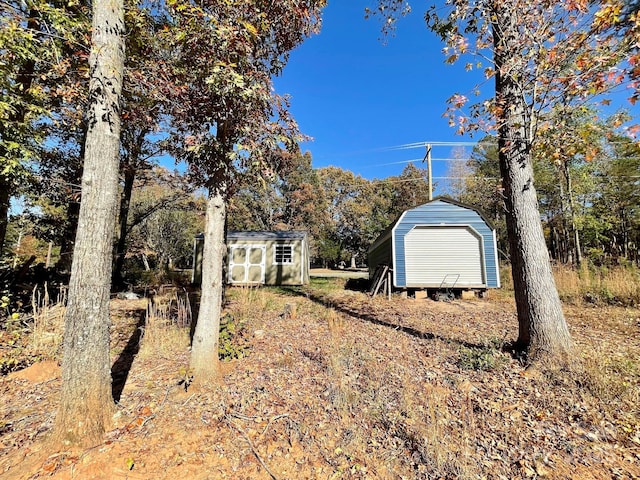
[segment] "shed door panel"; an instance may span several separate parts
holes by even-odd
[[[482,239],[471,227],[460,226],[417,227],[411,230],[405,237],[405,255],[407,286],[427,286],[431,287],[440,286],[445,280],[445,285],[451,287],[454,282],[460,287],[469,286],[482,286],[486,284],[485,278]]]
[[[264,283],[265,277],[265,259],[266,247],[261,245],[256,246],[252,245],[243,245],[239,246],[231,246],[229,254],[230,258],[229,267],[229,282],[241,284],[245,283],[258,284]]]

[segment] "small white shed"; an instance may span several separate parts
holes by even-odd
[[[227,259],[225,273],[226,283],[233,285],[304,285],[309,283],[309,255],[308,234],[303,231],[229,231],[226,236],[227,252]],[[194,265],[192,283],[200,285],[202,278],[202,249],[204,241],[204,235],[197,235],[194,244]]]

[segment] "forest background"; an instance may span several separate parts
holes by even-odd
[[[418,13],[401,20],[398,36],[380,40],[378,22],[364,19],[364,6],[330,5],[325,9],[325,31],[298,48],[276,87],[294,92],[291,109],[300,119],[303,131],[315,136],[323,167],[315,168],[313,141],[304,143],[278,171],[265,175],[240,175],[229,208],[229,229],[283,230],[302,229],[310,231],[313,262],[319,265],[365,264],[367,247],[402,211],[428,201],[428,176],[424,164],[400,160],[396,149],[370,149],[376,116],[368,110],[357,116],[363,102],[398,119],[376,146],[412,145],[422,157],[426,143],[422,137],[399,137],[425,130],[455,144],[454,130],[443,134],[448,119],[440,117],[449,92],[433,71],[443,71],[459,88],[462,66],[434,65],[440,53],[434,38],[428,35]],[[43,18],[30,18],[35,30],[22,33],[7,27],[29,17],[28,11],[5,10],[3,40],[14,63],[6,63],[4,112],[16,112],[17,141],[4,134],[3,141],[13,160],[4,167],[10,187],[3,192],[13,200],[2,250],[4,263],[17,267],[35,255],[34,263],[64,271],[69,269],[79,207],[79,186],[82,169],[83,113],[86,103],[87,7],[74,7],[72,12],[35,5]],[[626,100],[629,84],[621,82],[605,94],[575,106],[558,105],[554,115],[559,119],[540,141],[535,152],[537,188],[548,245],[553,259],[561,263],[578,264],[584,255],[595,265],[638,262],[640,149],[633,137],[634,106]],[[122,195],[114,277],[133,285],[149,275],[164,275],[170,266],[190,268],[193,237],[203,229],[203,200],[184,167],[171,168],[171,121],[163,104],[169,98],[149,83],[152,58],[143,57],[158,49],[149,36],[156,27],[143,10],[128,13],[138,29],[138,39],[130,35],[127,102],[122,143],[121,182]],[[507,252],[497,152],[490,136],[465,146],[447,147],[445,169],[436,166],[435,191],[481,209],[496,224],[501,251]],[[416,89],[429,84],[428,104],[413,105],[387,85],[414,77],[421,82],[403,81],[407,97],[416,98]],[[54,27],[61,33],[50,58],[33,58],[55,39],[36,31]],[[345,113],[326,128],[337,105],[320,107],[330,101],[341,102]],[[374,59],[372,69],[356,75],[367,58]],[[403,172],[376,179],[376,174],[403,167]],[[343,103],[353,88],[361,89],[352,103]],[[396,73],[383,75],[390,62],[394,62]],[[425,107],[431,109],[430,118],[419,118]],[[382,166],[383,157],[392,160],[393,166]],[[339,43],[345,51],[329,53]],[[343,74],[327,86],[338,69]],[[471,139],[467,135],[458,142],[462,146]],[[478,73],[468,72],[470,84]],[[362,39],[351,47],[348,39]],[[424,81],[426,69],[433,80]]]

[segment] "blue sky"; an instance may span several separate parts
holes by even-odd
[[[314,167],[334,165],[369,178],[383,178],[400,173],[408,160],[424,158],[425,148],[392,149],[397,146],[421,142],[467,142],[479,139],[459,136],[443,117],[447,98],[456,93],[469,94],[479,79],[473,73],[465,72],[463,65],[445,65],[441,42],[426,28],[420,6],[407,17],[400,19],[394,36],[382,38],[379,18],[364,19],[365,7],[374,5],[366,0],[330,0],[324,11],[322,31],[293,51],[283,74],[275,82],[277,92],[291,94],[291,109],[302,131],[315,139],[302,147],[312,153]],[[451,158],[454,154],[452,146],[433,146],[432,158]],[[434,176],[445,176],[449,161],[433,160]],[[490,81],[486,86],[487,94],[491,93],[493,85]]]
[[[329,0],[329,5],[324,9],[322,33],[307,40],[293,52],[282,76],[275,81],[277,93],[291,95],[291,110],[303,132],[313,137],[314,141],[303,144],[303,149],[312,152],[314,168],[335,165],[371,179],[398,175],[409,160],[421,160],[425,154],[425,148],[398,149],[392,147],[423,142],[473,142],[481,139],[478,134],[473,138],[457,135],[442,115],[446,109],[446,100],[455,93],[466,95],[474,103],[473,91],[476,84],[484,81],[481,72],[464,71],[464,61],[454,65],[445,64],[441,41],[428,30],[423,20],[425,2],[414,2],[414,12],[398,21],[395,35],[382,39],[379,18],[364,19],[365,6],[376,6],[376,0]],[[446,181],[447,169],[452,162],[438,159],[449,159],[460,155],[461,147],[434,146],[432,150],[434,176],[439,185],[434,194],[442,194]],[[608,112],[612,114],[615,106],[624,108],[636,117],[633,123],[638,122],[638,109],[627,103],[623,91]],[[482,96],[490,96],[493,92],[493,79],[482,85]],[[473,148],[467,145],[466,154]]]

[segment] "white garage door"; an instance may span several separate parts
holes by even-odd
[[[446,276],[446,284],[450,287],[455,280],[457,286],[464,287],[480,287],[486,285],[483,254],[482,237],[470,227],[460,226],[417,226],[405,236],[405,258],[407,286],[412,287],[433,287],[440,286]]]

